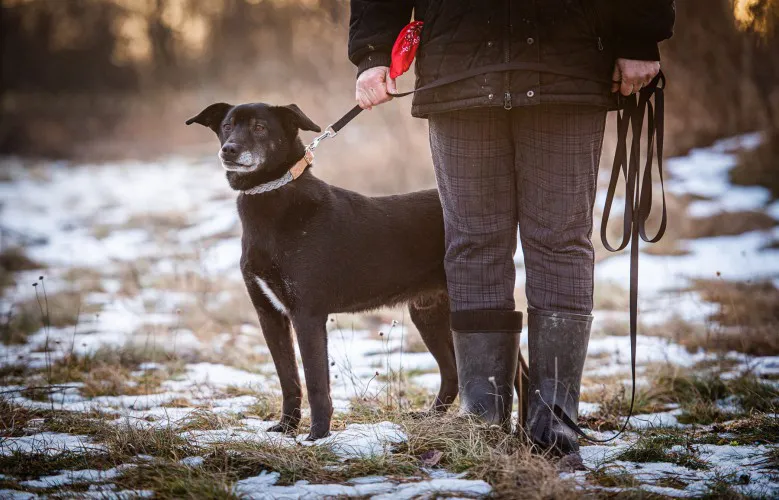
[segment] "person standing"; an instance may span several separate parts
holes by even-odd
[[[445,264],[462,409],[496,425],[510,420],[523,314],[514,310],[515,265],[513,259],[519,230],[526,271],[529,347],[529,402],[526,432],[536,445],[563,454],[578,452],[578,436],[552,413],[556,404],[576,422],[581,378],[592,323],[594,252],[591,240],[598,171],[607,111],[616,107],[616,92],[629,96],[650,82],[660,71],[658,43],[672,36],[675,17],[674,0],[352,0],[348,50],[350,60],[357,66],[356,100],[365,110],[391,100],[397,86],[388,73],[394,40],[412,17],[424,22],[415,64],[416,88],[468,71],[474,76],[414,94],[411,115],[428,119],[431,152],[444,215],[446,252]],[[489,71],[472,70],[489,65]]]

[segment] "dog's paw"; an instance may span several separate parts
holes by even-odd
[[[282,433],[286,435],[293,436],[296,434],[296,427],[287,424],[281,423],[272,426],[272,427],[268,428],[266,432],[277,432]]]
[[[424,419],[429,418],[438,414],[438,412],[431,410],[423,410],[421,411],[410,411],[406,413],[407,416],[415,420],[420,420]]]
[[[332,434],[328,431],[324,433],[318,433],[320,432],[314,433],[313,431],[306,437],[305,441],[314,441],[327,437],[331,435]]]

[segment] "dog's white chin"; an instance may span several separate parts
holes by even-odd
[[[259,164],[245,165],[228,164],[224,162],[221,162],[223,169],[229,172],[246,173],[250,173],[255,171],[259,168]]]

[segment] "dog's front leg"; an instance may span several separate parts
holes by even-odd
[[[307,440],[315,440],[329,435],[332,412],[332,402],[330,393],[329,369],[327,343],[326,316],[301,314],[292,314],[292,321],[297,337],[303,364],[309,403],[311,410],[311,430]]]
[[[250,297],[259,317],[261,327],[279,378],[283,397],[282,412],[280,422],[267,430],[270,432],[282,432],[288,434],[295,434],[300,421],[301,413],[302,391],[298,372],[292,335],[289,319],[273,307],[262,292],[253,276],[249,275],[245,280]]]

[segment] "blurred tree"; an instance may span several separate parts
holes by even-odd
[[[745,68],[754,83],[763,107],[767,115],[769,126],[775,129],[779,128],[779,122],[776,117],[776,111],[773,97],[779,84],[779,35],[776,28],[779,23],[779,0],[735,0],[734,5],[734,14],[742,30],[746,32],[744,40],[744,58]]]

